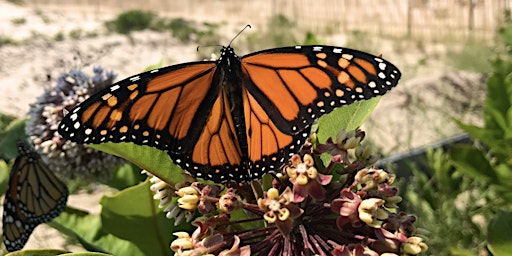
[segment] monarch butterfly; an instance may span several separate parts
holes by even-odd
[[[4,201],[3,224],[3,241],[7,250],[11,252],[22,249],[27,241],[30,235],[37,225],[50,221],[61,213],[66,206],[68,195],[67,187],[57,178],[41,159],[38,153],[33,150],[30,146],[22,142],[18,142],[18,148],[19,154],[16,159],[10,174],[9,182]]]
[[[231,181],[243,182],[260,178],[263,174],[281,168],[291,155],[299,151],[309,134],[311,124],[318,118],[338,107],[384,94],[396,85],[401,75],[395,66],[379,57],[352,49],[330,46],[300,46],[269,49],[238,57],[229,44],[221,50],[220,58],[216,61],[202,61],[179,64],[142,73],[118,82],[85,100],[66,115],[59,126],[59,133],[66,139],[80,143],[127,142],[152,146],[165,151],[175,163],[196,177],[220,182]]]

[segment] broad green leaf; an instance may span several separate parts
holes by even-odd
[[[144,255],[170,255],[171,251],[169,247],[171,240],[173,229],[182,230],[183,226],[174,227],[171,220],[166,218],[162,210],[158,206],[158,201],[153,199],[153,193],[150,189],[150,184],[147,180],[146,182],[126,189],[113,196],[106,196],[101,199],[102,211],[101,215],[105,231],[120,238],[131,242],[137,246]]]
[[[108,185],[119,190],[122,190],[131,186],[138,184],[146,179],[148,175],[141,174],[141,170],[138,166],[128,163],[119,168],[113,173],[112,178],[108,181]]]
[[[133,244],[128,241],[123,240],[110,234],[104,232],[101,219],[99,215],[92,215],[87,212],[67,207],[65,211],[51,222],[47,224],[64,234],[70,237],[77,239],[84,248],[89,251],[107,253],[107,252],[116,255],[142,255],[142,252]]]
[[[12,252],[5,255],[6,256],[51,256],[62,255],[68,252],[66,252],[66,251],[54,249],[31,249],[29,250],[24,250]]]
[[[380,97],[362,101],[356,102],[346,106],[341,107],[331,112],[330,114],[322,116],[319,120],[317,137],[321,143],[325,142],[329,137],[335,138],[336,134],[342,129],[353,130],[361,126],[364,121],[371,113],[376,106],[380,99]]]
[[[456,167],[458,171],[470,175],[475,178],[496,183],[497,179],[496,173],[483,153],[479,150],[471,146],[467,145],[455,145],[450,152],[453,163]]]
[[[508,212],[500,211],[496,215],[490,222],[488,228],[488,247],[494,256],[508,256],[512,251],[512,213]]]
[[[174,164],[166,152],[149,146],[142,146],[131,143],[104,143],[102,144],[88,144],[88,146],[105,152],[111,154],[124,158],[143,169],[148,171],[162,180],[171,185],[184,181],[182,174],[184,171]]]
[[[329,138],[335,139],[337,133],[343,129],[350,130],[354,130],[361,126],[364,121],[369,116],[380,100],[380,96],[369,100],[359,101],[346,106],[341,107],[328,114],[321,117],[318,122],[317,138],[320,143],[324,143]],[[326,154],[322,154],[321,159],[324,165],[327,166],[330,161],[330,156]],[[335,177],[336,180],[339,177]]]

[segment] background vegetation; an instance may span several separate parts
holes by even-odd
[[[475,111],[481,123],[477,126],[468,123],[452,113],[446,120],[475,139],[473,145],[457,145],[448,150],[436,149],[428,150],[423,162],[410,163],[410,177],[402,177],[404,201],[401,207],[417,216],[417,223],[429,246],[429,255],[505,255],[512,250],[512,237],[510,224],[512,219],[512,195],[509,189],[512,182],[512,83],[512,51],[512,27],[506,24],[497,34],[500,38],[490,46],[487,42],[473,40],[461,45],[447,38],[446,42],[449,57],[430,55],[429,46],[419,38],[375,38],[372,33],[354,29],[347,38],[346,46],[372,52],[378,51],[383,40],[389,40],[396,53],[405,52],[413,45],[416,50],[425,52],[424,57],[405,67],[405,80],[422,73],[423,68],[440,59],[447,62],[451,70],[478,72],[488,77],[485,83],[475,84],[486,93],[485,101],[477,103],[481,112]],[[85,211],[69,208],[50,225],[66,235],[71,243],[81,244],[86,250],[121,255],[171,255],[169,246],[172,230],[192,229],[189,223],[176,228],[163,215],[148,188],[149,183],[133,177],[133,172],[138,172],[138,168],[128,164],[118,170],[117,181],[108,183],[117,194],[101,199],[102,211],[98,216]],[[106,33],[75,30],[68,33],[60,32],[50,39],[58,42],[118,33],[130,37],[139,30],[151,30],[170,34],[181,43],[203,46],[215,45],[226,41],[220,30],[224,23],[199,22],[191,19],[161,17],[150,11],[130,10],[105,23]],[[331,30],[327,25],[323,33],[316,34],[299,26],[296,21],[283,15],[275,15],[268,20],[267,26],[257,32],[249,32],[235,42],[239,48],[249,51],[279,46],[301,44],[323,44],[330,37]],[[12,145],[7,141],[24,136],[16,117],[0,114],[0,152],[13,152]],[[14,155],[3,154],[0,163],[0,190],[5,191],[8,174]],[[20,42],[8,37],[0,37],[0,45],[14,46],[28,42]],[[457,105],[444,108],[468,109],[467,103],[475,98],[468,98]],[[20,27],[28,21],[21,18],[11,21]],[[450,97],[453,93],[438,92],[438,97]],[[202,50],[198,54],[202,59],[211,57]],[[410,97],[412,104],[417,103],[418,98]],[[426,111],[423,107],[416,105],[416,110]],[[419,115],[427,123],[429,117]],[[473,89],[468,92],[481,92]],[[79,184],[77,190],[85,185]],[[137,205],[131,204],[136,199]]]

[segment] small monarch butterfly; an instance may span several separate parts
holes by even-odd
[[[66,185],[58,179],[41,159],[38,153],[33,150],[30,146],[22,142],[18,142],[18,148],[19,154],[16,159],[10,174],[9,182],[4,201],[3,224],[3,241],[8,251],[12,252],[23,248],[35,227],[41,223],[48,222],[59,215],[66,207],[68,192]]]
[[[92,96],[73,109],[61,122],[58,129],[63,138],[79,143],[130,142],[141,145],[149,145],[165,151],[175,163],[195,177],[221,182],[230,181],[243,182],[260,178],[263,174],[281,168],[291,155],[299,151],[309,135],[311,125],[316,119],[338,107],[384,94],[396,85],[401,75],[395,66],[379,57],[352,49],[330,46],[300,46],[269,49],[238,57],[229,44],[221,50],[220,58],[216,61],[202,61],[179,64],[149,71],[123,80]]]

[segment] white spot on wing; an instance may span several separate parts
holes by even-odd
[[[109,90],[114,91],[120,88],[120,86],[119,85],[115,85],[109,88],[111,89]]]
[[[334,48],[333,51],[333,53],[341,53],[342,51],[342,49],[340,48]]]
[[[313,49],[313,51],[321,51],[323,48],[324,47],[318,46],[314,46]]]

